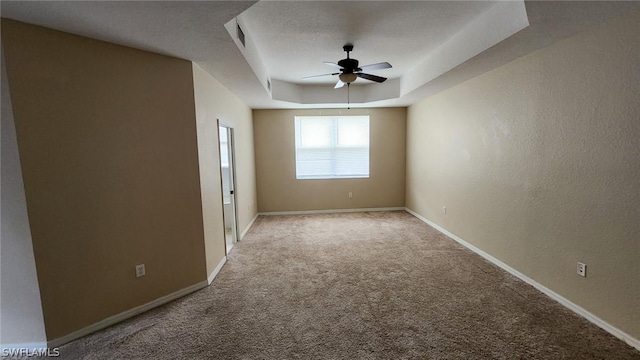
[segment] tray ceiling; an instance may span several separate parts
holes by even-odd
[[[332,89],[336,80],[331,77],[302,82],[301,77],[332,71],[322,61],[336,61],[345,57],[341,47],[346,43],[354,43],[352,55],[364,64],[388,61],[394,68],[371,72],[390,79],[379,85],[359,78],[351,89],[352,106],[404,106],[539,49],[589,26],[637,7],[639,2],[591,1],[531,1],[469,1],[200,1],[3,1],[0,10],[2,16],[71,33],[193,61],[253,108],[345,107],[346,89]],[[239,43],[234,29],[238,23],[246,33],[247,47]]]

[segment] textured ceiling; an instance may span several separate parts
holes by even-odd
[[[345,43],[352,43],[354,47],[351,57],[359,60],[362,65],[386,61],[392,64],[393,69],[379,70],[376,74],[391,78],[398,78],[424,58],[435,48],[457,33],[466,24],[496,3],[488,1],[453,1],[449,2],[427,1],[360,1],[354,2],[264,1],[256,4],[241,15],[247,34],[253,37],[267,71],[272,78],[300,84],[302,77],[334,71],[321,61],[335,62],[346,57],[342,48]],[[307,83],[336,83],[335,78],[327,77],[303,81]]]
[[[347,97],[357,106],[374,102],[399,99],[469,59],[521,30],[529,25],[523,0],[505,2],[477,1],[469,2],[415,1],[264,1],[257,3],[228,24],[227,28],[253,71],[273,100],[280,100],[303,106],[328,106],[344,103]],[[333,90],[333,84],[338,80],[336,75],[305,80],[301,78],[336,71],[321,60],[338,61],[346,56],[342,48],[347,42],[355,46],[351,56],[359,60],[361,66],[386,61],[392,64],[394,68],[369,71],[390,79],[381,84],[358,78],[350,89]],[[236,24],[243,29],[245,42],[237,39]]]
[[[583,29],[638,6],[638,2],[592,1],[533,1],[525,3],[529,26],[500,42],[481,44],[469,58],[459,57],[447,64],[447,56],[441,56],[437,62],[432,54],[441,55],[448,44],[465,34],[468,46],[477,46],[484,38],[472,42],[474,33],[471,24],[484,31],[495,31],[500,25],[486,16],[500,6],[505,7],[505,2],[369,1],[206,1],[4,1],[0,3],[1,16],[97,39],[190,60],[196,63],[253,108],[335,107],[344,105],[342,92],[330,92],[326,85],[309,83],[305,85],[320,96],[309,104],[274,100],[265,87],[267,77],[291,94],[301,89],[301,77],[331,71],[321,61],[336,61],[345,57],[341,46],[350,41],[355,45],[352,55],[364,64],[389,61],[394,68],[374,72],[391,78],[380,87],[375,84],[357,87],[366,89],[363,94],[373,94],[381,100],[359,104],[355,106],[404,106],[506,63]],[[256,57],[262,65],[256,68],[247,57],[250,49],[239,48],[228,27],[236,18],[246,29]],[[436,67],[441,68],[432,74],[427,73]]]

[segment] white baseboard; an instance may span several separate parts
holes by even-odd
[[[207,286],[207,281],[202,281],[195,284],[147,303],[107,318],[91,325],[66,335],[47,342],[48,348],[54,348],[92,333],[147,311],[193,292],[201,289]]]
[[[405,208],[406,211],[427,224],[494,264],[535,288],[574,312],[616,337],[624,341],[631,346],[640,350],[640,340],[637,339],[619,329],[574,303],[544,286],[482,250],[469,243],[430,220],[422,216],[409,208]]]
[[[227,258],[228,257],[224,256],[216,267],[208,277],[208,285],[210,285],[212,283],[214,279],[220,271],[225,263],[226,263]]]
[[[256,213],[249,223],[241,233],[240,236],[239,240],[241,240],[243,238],[253,225],[257,219],[259,215],[259,213]]]
[[[286,211],[266,212],[262,212],[258,214],[263,215],[269,216],[274,215],[293,215],[316,214],[341,213],[366,212],[394,211],[402,211],[406,209],[403,207],[386,207],[382,208],[367,208],[345,209],[314,210],[298,211]]]

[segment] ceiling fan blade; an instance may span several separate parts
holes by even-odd
[[[325,62],[327,61],[323,62],[325,64],[330,66],[335,67],[339,69],[343,69],[341,68],[343,67],[333,62]]]
[[[367,70],[367,71],[384,69],[391,68],[393,67],[387,62],[382,62],[380,63],[379,63],[367,65],[360,67],[361,70]]]
[[[302,80],[306,80],[307,79],[319,77],[326,76],[334,75],[338,75],[341,73],[327,73],[329,74],[324,74],[311,76],[303,77]]]
[[[388,79],[387,78],[369,74],[363,73],[357,73],[357,76],[365,79],[380,83],[381,83]]]
[[[334,88],[335,89],[340,88],[344,86],[346,84],[344,83],[340,80],[339,79]]]

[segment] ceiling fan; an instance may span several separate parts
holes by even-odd
[[[328,65],[340,69],[340,72],[304,77],[303,80],[323,76],[332,76],[339,75],[339,79],[334,88],[342,88],[345,84],[349,85],[357,79],[358,77],[380,83],[384,82],[387,78],[365,73],[362,71],[379,70],[393,67],[387,62],[383,62],[359,67],[359,61],[356,59],[349,58],[349,54],[353,49],[353,44],[347,44],[343,46],[343,50],[347,53],[347,57],[335,63],[331,62],[323,62]]]

